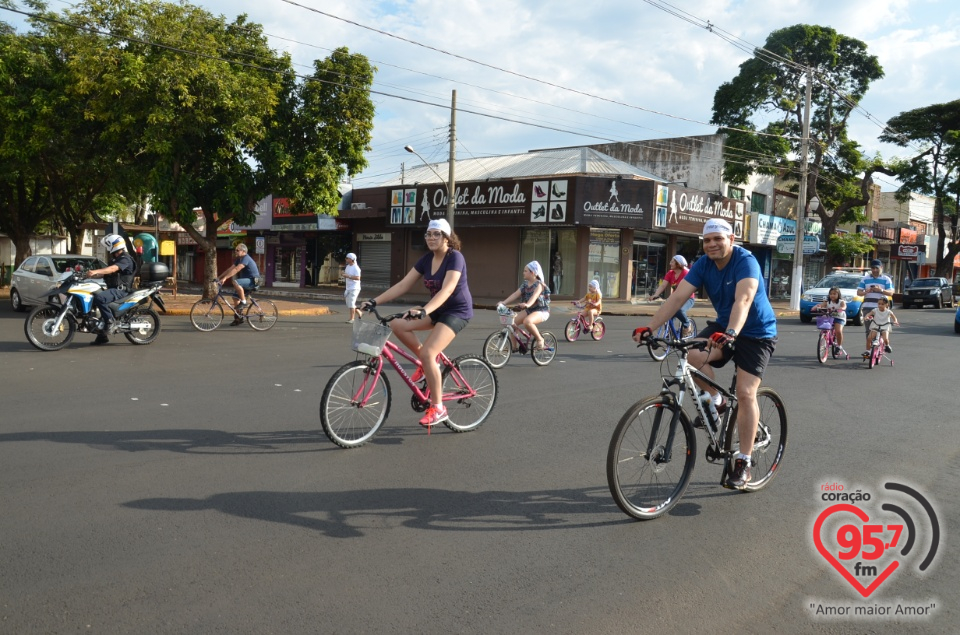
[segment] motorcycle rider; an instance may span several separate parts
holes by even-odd
[[[123,238],[116,234],[108,234],[101,240],[101,244],[108,251],[110,263],[107,267],[88,271],[87,278],[103,278],[107,285],[107,289],[95,293],[93,299],[94,306],[99,309],[101,316],[101,324],[97,337],[91,344],[100,345],[110,342],[108,336],[115,324],[115,318],[109,306],[110,303],[127,295],[134,289],[135,264],[133,259],[126,250],[126,245]]]

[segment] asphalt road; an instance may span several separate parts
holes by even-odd
[[[91,336],[79,336],[67,350],[48,354],[34,350],[23,337],[23,316],[0,307],[0,395],[0,633],[767,633],[955,632],[960,619],[955,537],[960,529],[957,346],[951,309],[897,311],[906,326],[894,334],[896,365],[869,370],[856,360],[815,362],[815,328],[788,318],[765,382],[779,391],[789,407],[789,442],[781,473],[765,491],[747,495],[719,488],[720,468],[700,458],[687,494],[670,514],[652,522],[635,522],[618,511],[607,490],[604,462],[611,431],[629,404],[658,390],[660,367],[629,341],[628,332],[646,318],[610,317],[604,341],[562,342],[557,360],[545,369],[516,356],[498,374],[501,393],[492,417],[474,433],[454,434],[442,426],[427,435],[396,380],[392,416],[373,443],[343,451],[325,439],[318,420],[318,398],[334,370],[354,357],[342,316],[285,317],[267,334],[241,327],[196,333],[185,317],[167,317],[156,343],[138,348],[120,339],[108,347],[88,347]],[[826,507],[822,487],[831,482],[872,494],[869,522],[895,522],[877,503],[894,502],[917,522],[911,553],[889,552],[863,563],[899,567],[865,600],[814,545],[813,524]],[[923,573],[918,566],[935,544],[921,505],[884,489],[885,482],[907,483],[931,502],[941,529],[935,559]],[[452,345],[452,354],[477,353],[498,320],[484,310]],[[884,617],[816,615],[843,607],[890,607]],[[927,607],[928,616],[894,615],[898,607]],[[855,352],[863,329],[850,326],[847,347]],[[547,325],[561,335],[565,317],[556,314]]]

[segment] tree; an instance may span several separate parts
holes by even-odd
[[[874,239],[862,234],[838,233],[829,236],[827,250],[840,265],[846,265],[852,263],[853,257],[859,255],[870,253],[876,248],[876,242]]]
[[[314,75],[299,83],[287,55],[276,54],[269,46],[260,26],[240,16],[231,23],[192,5],[127,0],[89,0],[69,19],[92,28],[72,62],[89,73],[81,91],[89,98],[89,115],[113,130],[135,129],[137,157],[149,170],[147,179],[157,209],[186,229],[205,252],[205,293],[211,294],[216,271],[216,229],[233,220],[242,225],[254,222],[257,201],[274,192],[290,197],[297,208],[318,212],[335,212],[338,184],[344,174],[354,174],[367,165],[362,153],[369,146],[373,108],[369,95],[374,70],[365,58],[338,48],[327,60],[316,62]],[[201,213],[206,225],[202,235],[193,226]]]
[[[954,257],[960,250],[958,227],[957,205],[948,200],[952,193],[960,204],[960,180],[957,175],[960,168],[960,99],[946,104],[937,104],[900,113],[888,121],[886,131],[879,137],[883,141],[893,143],[902,147],[915,146],[919,143],[927,147],[911,158],[900,161],[898,175],[901,185],[897,193],[898,200],[907,201],[911,192],[928,195],[935,199],[934,218],[938,233],[937,246],[937,275],[950,278]],[[949,216],[949,229],[944,225]]]
[[[833,234],[838,223],[853,221],[860,208],[868,203],[874,173],[894,174],[879,158],[864,158],[858,144],[847,136],[847,122],[872,82],[884,76],[877,57],[867,54],[866,43],[843,35],[828,27],[801,24],[775,31],[769,35],[764,46],[740,66],[738,75],[715,92],[712,121],[726,133],[724,179],[735,184],[745,183],[753,173],[800,179],[799,161],[803,123],[806,83],[813,81],[807,187],[807,200],[800,203],[805,206],[814,195],[818,196],[822,203],[818,211],[826,237]]]

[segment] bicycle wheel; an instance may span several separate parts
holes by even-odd
[[[822,364],[826,362],[828,354],[829,345],[828,345],[826,332],[821,330],[819,334],[817,349],[817,359]]]
[[[751,458],[752,465],[751,469],[752,479],[747,484],[744,491],[756,491],[767,485],[777,473],[787,441],[787,416],[783,400],[772,388],[760,387],[757,393],[757,403],[759,414],[759,422]],[[737,407],[731,414],[725,441],[726,447],[731,453],[739,451],[739,440],[737,428]],[[723,479],[728,475],[725,469]]]
[[[223,307],[219,303],[211,299],[200,299],[191,307],[190,314],[190,319],[192,324],[196,329],[204,332],[208,332],[217,328],[221,325],[224,315]]]
[[[688,417],[680,408],[659,395],[636,403],[621,418],[610,441],[606,464],[609,489],[619,508],[628,515],[639,520],[658,518],[675,506],[688,485],[694,468],[696,453],[696,438]],[[670,425],[677,414],[676,426]]]
[[[575,342],[580,337],[581,329],[579,317],[577,317],[570,320],[565,327],[564,333],[565,339],[569,342]]]
[[[690,331],[691,334],[687,338],[692,338],[696,337],[699,332],[698,325],[693,317],[688,316],[688,319]]]
[[[556,337],[550,332],[540,332],[544,342],[543,348],[538,348],[534,345],[532,346],[531,353],[532,358],[535,364],[539,366],[545,366],[552,362],[556,355],[558,342]]]
[[[368,361],[356,361],[345,365],[336,371],[325,388],[320,403],[320,414],[323,430],[331,441],[344,448],[359,447],[371,439],[382,425],[389,413],[391,402],[391,392],[389,383],[383,374],[376,375],[375,365]]]
[[[278,311],[274,303],[267,299],[261,299],[250,303],[246,311],[245,317],[247,322],[254,330],[261,331],[266,331],[273,327],[277,321],[278,317]]]
[[[648,353],[653,360],[657,361],[661,361],[666,358],[670,350],[668,346],[662,343],[654,343],[648,341],[647,346]],[[669,328],[668,324],[663,324],[657,331],[655,335],[656,338],[664,338],[668,336],[669,332]]]
[[[447,427],[456,432],[466,432],[477,428],[488,417],[494,406],[498,395],[498,384],[496,376],[488,363],[474,355],[463,355],[451,361],[454,367],[444,366],[442,374],[443,401],[448,413],[448,420],[444,422]]]
[[[601,318],[597,318],[594,323],[592,328],[591,335],[592,339],[596,341],[602,340],[602,339],[605,334],[605,325]]]
[[[879,352],[880,348],[875,343],[871,348],[869,357],[868,358],[868,368],[872,369],[875,367],[880,357]]]
[[[508,335],[504,329],[493,333],[486,338],[483,349],[483,358],[490,366],[496,369],[502,368],[509,360],[512,354],[512,344]]]

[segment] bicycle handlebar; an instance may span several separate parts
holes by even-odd
[[[651,335],[638,345],[637,347],[650,344],[663,344],[672,348],[686,352],[688,349],[704,350],[708,347],[709,341],[705,339],[682,339],[664,338],[656,337]]]
[[[408,312],[404,312],[382,316],[377,310],[375,305],[373,306],[363,307],[361,311],[372,312],[380,323],[385,325],[393,320],[403,318]],[[425,313],[421,308],[418,313]],[[362,312],[360,315],[360,319],[362,319]]]

